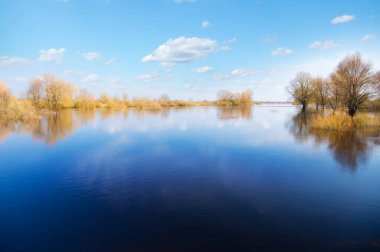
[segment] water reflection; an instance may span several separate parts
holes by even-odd
[[[70,135],[75,130],[81,126],[90,123],[95,117],[95,110],[61,110],[60,112],[56,113],[45,114],[40,120],[35,120],[24,122],[0,122],[0,141],[4,141],[12,132],[23,134],[21,133],[29,134],[36,140],[41,140],[48,144],[56,144],[60,140],[64,139]]]
[[[58,113],[48,114],[44,115],[42,119],[28,122],[19,123],[15,123],[0,121],[0,143],[5,141],[13,133],[24,134],[28,134],[38,141],[42,141],[48,144],[55,144],[59,141],[66,138],[76,130],[83,126],[93,122],[97,118],[102,123],[107,120],[112,120],[108,123],[114,128],[122,129],[124,127],[129,127],[125,123],[130,115],[138,120],[130,125],[141,132],[146,132],[144,129],[150,125],[163,129],[177,125],[182,131],[188,129],[188,124],[195,120],[203,125],[210,123],[206,118],[191,118],[185,111],[189,112],[195,108],[179,108],[177,109],[151,110],[135,110],[133,109],[121,112],[103,109],[97,110],[63,110]],[[287,127],[292,136],[300,143],[304,144],[310,140],[317,146],[326,144],[327,147],[331,152],[335,160],[344,167],[354,172],[361,165],[366,163],[369,154],[375,145],[379,145],[380,129],[359,130],[344,132],[315,130],[310,128],[308,124],[310,120],[317,112],[313,111],[307,112],[299,112],[294,115],[288,123]],[[191,115],[206,115],[208,109],[217,115],[215,124],[217,124],[223,121],[240,118],[246,121],[252,121],[252,107],[222,107],[212,108],[202,107]],[[151,120],[154,115],[163,119],[152,124]],[[118,121],[112,121],[118,117],[122,119]],[[257,123],[264,118],[256,118]]]
[[[252,107],[250,106],[243,106],[239,107],[217,107],[218,111],[218,118],[221,120],[225,120],[241,118],[247,120],[253,119],[252,118]]]
[[[372,150],[375,144],[379,144],[380,129],[374,128],[363,130],[355,129],[348,131],[333,131],[313,129],[308,126],[311,118],[318,113],[314,111],[302,112],[302,111],[293,116],[288,126],[290,132],[298,142],[304,142],[311,139],[317,147],[322,144],[327,144],[328,149],[332,152],[335,160],[343,167],[348,169],[354,173],[360,165],[365,165]]]

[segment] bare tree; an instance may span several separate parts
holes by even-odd
[[[312,79],[309,73],[303,72],[301,72],[297,74],[295,78],[291,81],[290,86],[287,87],[287,90],[294,100],[296,102],[300,103],[302,106],[302,110],[306,109],[313,95]]]
[[[327,101],[330,107],[335,110],[336,109],[339,107],[340,107],[340,95],[338,85],[337,87],[336,83],[332,82],[330,77],[330,79],[326,81],[328,95],[327,97]]]
[[[317,77],[312,79],[313,95],[313,99],[316,104],[317,109],[322,105],[323,109],[327,102],[328,93],[327,82],[321,78],[319,77]]]
[[[219,105],[227,105],[227,106],[231,105],[235,105],[234,102],[236,95],[230,91],[226,90],[219,90],[217,94],[218,100],[219,101],[217,101]]]
[[[376,83],[377,93],[378,91],[378,96],[380,96],[380,71],[378,71],[374,76],[374,82]]]
[[[350,116],[354,116],[363,103],[369,99],[374,92],[374,80],[372,72],[372,66],[370,63],[364,62],[360,54],[356,53],[347,57],[340,62],[335,72],[331,75],[331,79],[333,83],[337,86],[339,90],[339,94],[342,105],[346,107]]]
[[[47,102],[49,109],[56,110],[57,110],[64,106],[64,102],[70,100],[71,100],[72,89],[70,84],[65,82],[66,81],[56,79],[54,76],[46,74],[45,76],[44,74],[44,79],[46,83],[45,88],[45,93]]]
[[[245,105],[247,106],[252,105],[253,101],[252,95],[252,91],[249,89],[247,89],[241,93],[240,96],[240,103],[241,105]]]
[[[5,111],[8,106],[10,102],[11,98],[12,97],[8,87],[4,82],[0,81],[0,111]]]
[[[27,96],[28,98],[36,108],[39,108],[41,105],[43,93],[44,85],[44,80],[40,78],[33,78],[30,83],[30,85],[27,92]]]
[[[168,94],[162,94],[159,98],[158,100],[161,102],[169,102],[170,100],[170,98]]]

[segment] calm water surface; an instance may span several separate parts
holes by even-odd
[[[65,111],[37,122],[14,125],[0,122],[0,251],[207,251],[380,251],[380,130],[369,130],[364,132],[330,133],[313,131],[308,128],[309,115],[300,114],[295,107],[256,106],[252,108],[231,109],[203,108],[182,109],[154,112]]]

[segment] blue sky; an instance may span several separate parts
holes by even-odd
[[[249,88],[253,91],[255,100],[288,100],[285,87],[298,71],[305,70],[314,75],[327,76],[344,56],[358,51],[375,66],[375,70],[380,70],[380,0],[321,0],[317,1],[249,0],[148,0],[131,1],[123,0],[0,0],[0,80],[5,81],[17,96],[24,95],[31,77],[49,73],[65,79],[79,87],[88,89],[96,95],[106,92],[112,95],[120,95],[126,91],[130,97],[156,97],[165,92],[172,98],[191,99],[214,99],[218,90],[223,89],[238,91]]]

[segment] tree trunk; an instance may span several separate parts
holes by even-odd
[[[348,114],[352,117],[355,116],[355,115],[357,111],[358,110],[354,107],[350,107],[352,108],[349,108]]]

